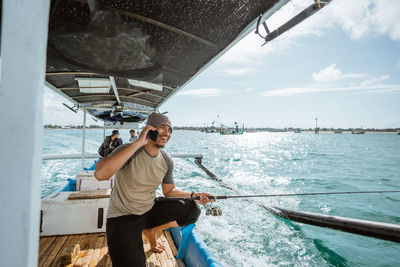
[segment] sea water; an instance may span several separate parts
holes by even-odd
[[[369,133],[362,135],[304,132],[297,134],[291,132],[277,133],[262,132],[239,135],[223,135],[190,131],[174,131],[170,141],[164,150],[171,153],[200,153],[204,155],[203,164],[212,171],[227,184],[243,194],[258,194],[387,190],[400,190],[400,136],[393,134]],[[215,205],[222,208],[223,213],[221,217],[205,216],[204,207],[196,228],[212,253],[226,266],[396,266],[400,266],[400,244],[298,223],[291,223],[277,218],[253,202],[242,199],[218,200]],[[256,199],[266,206],[277,206],[289,209],[396,224],[400,225],[400,193],[386,194],[330,195],[310,196],[280,197]],[[174,177],[176,186],[188,191],[207,192],[217,195],[235,195],[236,193],[222,187],[196,166],[192,158],[178,159],[174,160]],[[81,167],[81,160],[53,160],[42,162],[42,198],[63,186],[68,178],[74,178]],[[82,130],[45,130],[43,154],[61,154],[80,153],[82,144]],[[86,130],[86,152],[95,154],[103,138],[103,130]],[[121,136],[125,142],[130,138],[127,130],[121,130]],[[91,167],[94,159],[88,159],[85,163],[86,167]]]

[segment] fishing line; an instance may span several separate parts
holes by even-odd
[[[358,191],[336,192],[324,192],[302,193],[291,193],[273,194],[269,194],[247,195],[231,195],[208,197],[211,199],[216,199],[214,200],[222,199],[245,198],[271,197],[283,197],[300,196],[304,196],[327,195],[332,195],[355,194],[373,194],[396,193],[400,193],[400,190],[387,190],[385,191]],[[166,201],[187,200],[200,200],[199,196],[196,197],[159,197],[158,196],[157,201]]]

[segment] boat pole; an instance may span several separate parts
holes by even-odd
[[[83,128],[82,145],[82,170],[84,170],[85,151],[85,146],[86,130],[86,105],[83,109]]]
[[[222,182],[222,180],[215,175],[215,174],[205,167],[202,163],[202,158],[200,157],[196,157],[194,163],[202,170],[212,179],[219,182]],[[234,189],[228,188],[232,190]]]
[[[0,244],[0,266],[15,266],[34,267],[38,265],[41,190],[40,190],[42,142],[43,138],[43,89],[45,80],[46,64],[46,54],[50,0],[39,1],[25,0],[3,0],[1,5],[2,9],[1,24],[1,53],[0,112],[1,116],[0,145],[2,149],[0,156],[1,181],[0,194],[1,211]]]
[[[398,225],[386,223],[370,221],[343,217],[327,215],[314,213],[297,211],[276,207],[272,207],[276,210],[275,214],[283,218],[298,222],[321,227],[324,227],[350,233],[376,238],[394,242],[400,243],[400,226]]]

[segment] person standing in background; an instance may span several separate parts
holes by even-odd
[[[129,142],[132,143],[137,140],[137,136],[135,134],[135,130],[131,129],[130,132],[130,137]]]

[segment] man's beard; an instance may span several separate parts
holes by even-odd
[[[154,146],[158,149],[166,147],[164,146],[166,145],[160,145],[156,143],[154,143]]]

